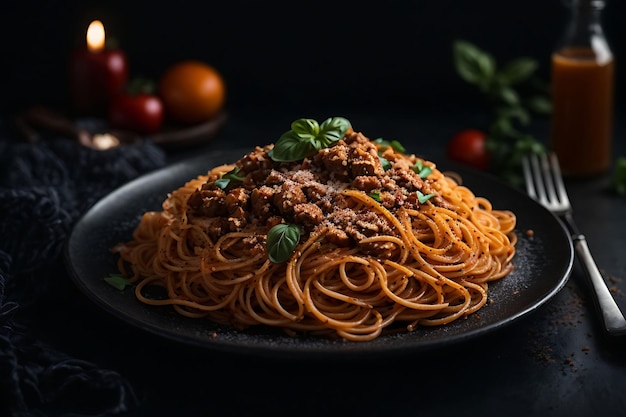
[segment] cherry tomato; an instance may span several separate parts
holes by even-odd
[[[109,108],[108,118],[111,125],[116,128],[131,130],[141,134],[151,134],[159,131],[163,123],[164,117],[164,109],[162,101],[157,95],[142,92],[135,94],[124,92],[117,96],[112,102]]]
[[[448,143],[446,149],[446,157],[452,161],[464,164],[482,170],[487,170],[490,162],[490,155],[486,147],[487,134],[479,129],[465,129],[454,135]]]
[[[222,109],[225,98],[225,83],[219,72],[213,67],[201,61],[187,60],[175,64],[168,68],[161,76],[158,86],[158,92],[164,103],[166,114],[172,121],[184,124],[195,124],[211,119]]]

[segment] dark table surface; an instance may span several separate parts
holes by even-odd
[[[98,308],[76,290],[71,303],[51,313],[41,331],[49,343],[76,356],[117,371],[131,382],[139,401],[139,408],[128,415],[137,416],[206,416],[321,415],[328,413],[351,415],[401,416],[410,415],[475,415],[540,416],[626,415],[626,337],[609,337],[604,333],[583,272],[576,260],[569,282],[547,303],[521,320],[482,336],[425,352],[377,356],[352,360],[271,358],[220,352],[182,344],[136,329]],[[568,180],[567,184],[577,221],[621,308],[626,312],[626,263],[623,256],[626,243],[626,199],[607,192],[609,175],[588,180]],[[453,132],[478,121],[475,115],[461,113],[419,114],[390,112],[383,114],[341,114],[351,120],[354,127],[371,137],[397,138],[412,152],[421,154],[436,161],[444,157],[444,144]],[[233,113],[217,137],[200,147],[168,152],[168,162],[175,163],[200,153],[273,142],[295,117],[288,115]],[[626,127],[618,116],[615,134],[615,156],[626,155]],[[540,122],[534,129],[538,136],[546,137],[547,125]],[[322,120],[336,114],[306,115]]]

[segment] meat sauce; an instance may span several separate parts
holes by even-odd
[[[375,193],[380,204],[392,212],[401,207],[416,208],[420,205],[416,191],[426,194],[434,193],[428,181],[421,178],[412,168],[417,158],[398,154],[389,148],[385,150],[362,134],[349,129],[344,138],[331,147],[323,149],[299,162],[274,162],[267,153],[273,146],[258,147],[235,163],[242,181],[231,181],[224,190],[213,181],[207,182],[188,199],[190,219],[203,222],[211,238],[216,239],[228,232],[242,231],[249,227],[259,227],[265,225],[268,231],[275,224],[286,223],[300,225],[305,236],[321,225],[329,227],[326,237],[330,242],[343,247],[356,244],[364,238],[382,234],[393,234],[389,223],[371,210],[354,211],[352,204],[341,192],[347,188],[360,190],[368,194]],[[435,196],[431,200],[434,204],[446,205],[441,197]],[[378,152],[392,165],[385,170]],[[365,248],[379,251],[385,248]]]

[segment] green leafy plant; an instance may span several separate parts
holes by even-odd
[[[294,224],[278,224],[270,229],[267,235],[267,246],[268,258],[275,263],[281,263],[287,260],[291,255],[299,242],[301,232],[300,227]]]
[[[316,120],[302,118],[295,121],[291,124],[291,129],[283,134],[275,144],[273,149],[269,151],[269,155],[274,161],[281,162],[291,162],[301,160],[317,151],[331,146],[338,141],[343,138],[346,132],[351,126],[350,122],[346,119],[341,117],[333,117],[327,119],[320,125]]]
[[[490,171],[515,184],[519,184],[521,180],[520,168],[522,156],[527,153],[544,153],[546,149],[544,144],[535,138],[525,130],[531,122],[534,115],[551,115],[552,107],[548,84],[541,81],[536,75],[538,64],[535,60],[527,57],[516,58],[499,67],[494,57],[470,42],[460,40],[453,43],[453,55],[456,72],[465,81],[475,86],[485,99],[493,120],[487,129],[488,137],[485,145],[490,154]]]

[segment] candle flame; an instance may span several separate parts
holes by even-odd
[[[87,46],[90,51],[99,51],[104,49],[105,41],[105,31],[102,22],[98,20],[94,20],[89,26],[87,32],[86,38],[87,42]]]

